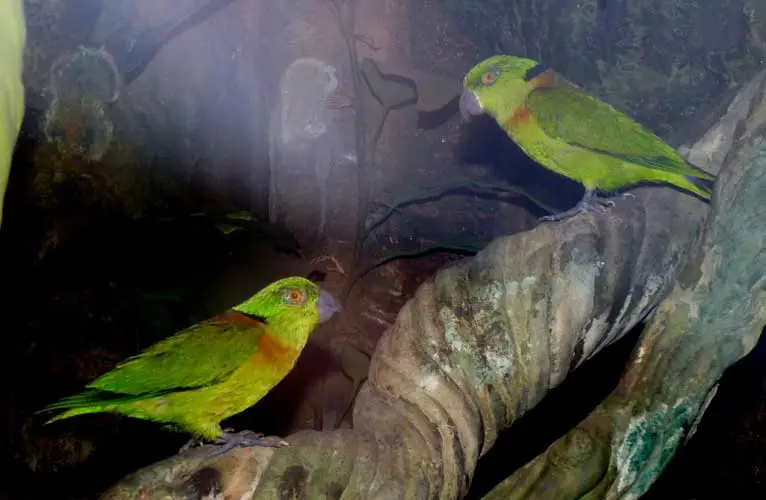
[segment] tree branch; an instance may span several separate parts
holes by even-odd
[[[664,301],[649,323],[618,386],[610,396],[573,430],[486,495],[485,499],[523,499],[638,498],[648,490],[679,447],[692,435],[715,391],[724,370],[747,354],[756,344],[766,321],[766,209],[766,106],[761,102],[766,94],[766,75],[766,71],[748,83],[731,104],[724,118],[705,135],[694,151],[700,161],[727,162],[716,184],[712,210],[695,250],[683,269],[670,297]],[[706,148],[712,141],[726,149]]]
[[[534,230],[498,239],[477,255],[442,270],[402,308],[396,322],[381,338],[371,363],[369,378],[362,388],[354,408],[354,429],[328,432],[302,431],[286,438],[292,446],[278,449],[241,449],[213,459],[204,458],[210,447],[197,449],[139,470],[107,491],[103,498],[194,498],[217,493],[229,498],[385,498],[461,498],[466,492],[478,459],[493,445],[499,432],[536,404],[572,370],[640,322],[668,295],[708,213],[708,205],[665,187],[636,188],[636,198],[620,200],[608,215],[583,214],[567,220],[538,226]],[[612,484],[602,482],[605,472],[621,478],[637,469],[610,455],[609,436],[627,436],[628,427],[612,425],[621,408],[647,407],[645,402],[628,399],[641,395],[659,404],[664,393],[664,370],[674,368],[656,355],[651,382],[627,378],[612,400],[611,413],[597,413],[554,446],[560,454],[543,456],[510,479],[529,486],[516,497],[530,497],[542,480],[550,480],[554,488],[570,484],[581,492]],[[730,214],[709,232],[708,241],[725,242],[725,229],[738,220],[757,225],[762,233],[751,236],[750,243],[763,236],[764,214],[757,220],[736,213],[750,210],[756,176],[743,151],[724,176],[716,200],[716,214]],[[704,295],[703,284],[729,283],[721,263],[705,252],[697,254],[674,290],[695,299]],[[719,359],[720,368],[753,345],[752,322],[728,315],[727,355]],[[745,262],[728,267],[741,295],[708,295],[718,307],[754,291],[754,284],[736,281],[752,268]],[[698,391],[676,417],[681,424],[693,417],[705,390]],[[636,354],[634,366],[646,358],[659,329],[652,328]],[[725,248],[761,264],[751,250],[740,250],[732,239]],[[713,312],[710,308],[688,331],[683,324],[673,323],[675,330],[693,332]],[[698,288],[688,271],[696,265],[704,279]],[[723,318],[706,327],[723,336]],[[657,318],[676,319],[664,305]],[[709,351],[697,350],[700,359],[710,360]],[[702,390],[711,380],[709,376],[695,385]],[[690,301],[685,310],[704,312]],[[703,372],[692,370],[682,376],[702,376]],[[668,421],[666,413],[648,421]],[[670,336],[670,345],[679,345],[677,336]],[[637,484],[638,474],[631,481],[613,484]],[[637,392],[656,387],[659,393]],[[682,379],[675,388],[686,387]]]

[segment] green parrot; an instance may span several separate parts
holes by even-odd
[[[259,446],[276,446],[272,442],[260,439],[263,435],[224,432],[220,425],[221,421],[246,409],[260,400],[292,370],[312,331],[317,324],[329,320],[339,309],[332,296],[307,279],[299,277],[290,277],[272,283],[242,303],[215,317],[185,329],[126,360],[86,386],[86,390],[44,408],[39,412],[66,409],[45,424],[82,414],[109,412],[163,423],[192,434],[194,438],[184,449],[196,441],[207,440],[224,445],[217,455],[235,447]]]
[[[596,193],[612,193],[640,183],[662,183],[672,185],[694,194],[705,200],[710,199],[714,176],[690,165],[670,146],[650,131],[610,105],[596,98],[534,60],[500,54],[482,61],[466,74],[459,107],[464,118],[488,112],[526,154],[543,166],[584,185],[584,198],[572,209],[544,217],[543,220],[560,220],[584,211],[605,212],[605,207],[615,204],[611,199],[598,197]]]
[[[2,214],[3,202],[10,171],[13,152],[22,121],[24,110],[24,89],[22,81],[23,61],[23,56],[26,40],[26,27],[22,0],[5,0],[0,3],[0,45],[2,52],[0,59],[0,113],[0,224],[2,220]]]

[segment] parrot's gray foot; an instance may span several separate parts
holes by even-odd
[[[614,206],[614,201],[606,199],[601,200],[593,200],[586,202],[580,202],[572,208],[562,212],[546,216],[540,218],[541,221],[559,221],[576,215],[583,212],[589,212],[605,214],[608,208]]]
[[[265,447],[279,447],[288,445],[288,443],[282,440],[274,440],[264,439],[264,434],[245,430],[238,433],[224,431],[222,436],[214,441],[214,444],[222,445],[209,456],[213,457],[221,455],[235,448],[256,447],[256,446]]]
[[[615,206],[615,201],[609,197],[605,197],[601,198],[596,196],[594,192],[586,192],[582,200],[572,208],[559,213],[541,217],[540,221],[556,221],[568,218],[583,212],[589,212],[602,214],[606,214],[609,208]],[[614,197],[615,198],[636,198],[632,193],[626,192]]]
[[[266,447],[279,447],[288,445],[287,442],[280,440],[278,441],[263,439],[264,435],[250,431],[242,431],[234,434],[233,429],[224,429],[222,436],[214,441],[213,444],[222,445],[213,452],[210,456],[215,457],[226,453],[234,448],[243,447],[261,446]],[[188,441],[184,446],[180,448],[179,453],[182,453],[196,447],[206,444],[206,440],[196,437]]]

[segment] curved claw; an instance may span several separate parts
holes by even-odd
[[[607,213],[607,208],[615,205],[614,201],[608,200],[595,200],[591,201],[578,203],[575,207],[559,213],[541,217],[540,221],[556,221],[571,217],[583,212],[590,212],[603,214]]]
[[[574,207],[565,211],[559,213],[541,217],[540,221],[556,221],[571,217],[582,212],[591,212],[595,213],[606,214],[609,208],[615,206],[615,201],[610,198],[598,198],[593,191],[586,191],[581,201],[577,203]],[[619,194],[619,197],[626,198],[635,198],[634,194],[627,192]]]
[[[223,445],[211,453],[210,457],[222,455],[235,448],[260,446],[265,447],[278,447],[290,445],[286,441],[280,440],[279,441],[264,439],[264,434],[246,430],[235,434],[231,428],[223,429],[223,435],[212,442],[215,445]],[[191,449],[205,444],[205,440],[198,437],[191,439],[179,449],[179,454]]]
[[[221,455],[235,448],[256,447],[254,446],[271,447],[275,448],[288,445],[287,441],[279,440],[279,441],[264,439],[264,434],[246,430],[238,433],[234,433],[225,431],[222,436],[214,441],[214,444],[222,445],[209,456],[213,457]]]
[[[191,439],[180,448],[178,452],[180,454],[185,452],[189,450],[203,445],[205,440],[196,437]]]

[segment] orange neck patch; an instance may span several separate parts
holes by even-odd
[[[506,130],[517,128],[517,127],[526,125],[530,119],[530,112],[525,103],[516,108],[510,118],[507,119],[503,125]],[[540,88],[550,88],[556,86],[556,73],[552,70],[547,70],[529,81],[533,90]]]
[[[525,125],[529,121],[530,117],[529,109],[524,105],[519,105],[514,111],[510,118],[507,119],[504,124],[504,128],[507,130],[519,127],[521,125]]]
[[[281,362],[290,361],[294,361],[300,352],[296,349],[285,345],[267,333],[264,333],[261,337],[259,343],[258,354],[263,357],[266,361],[277,364]]]

